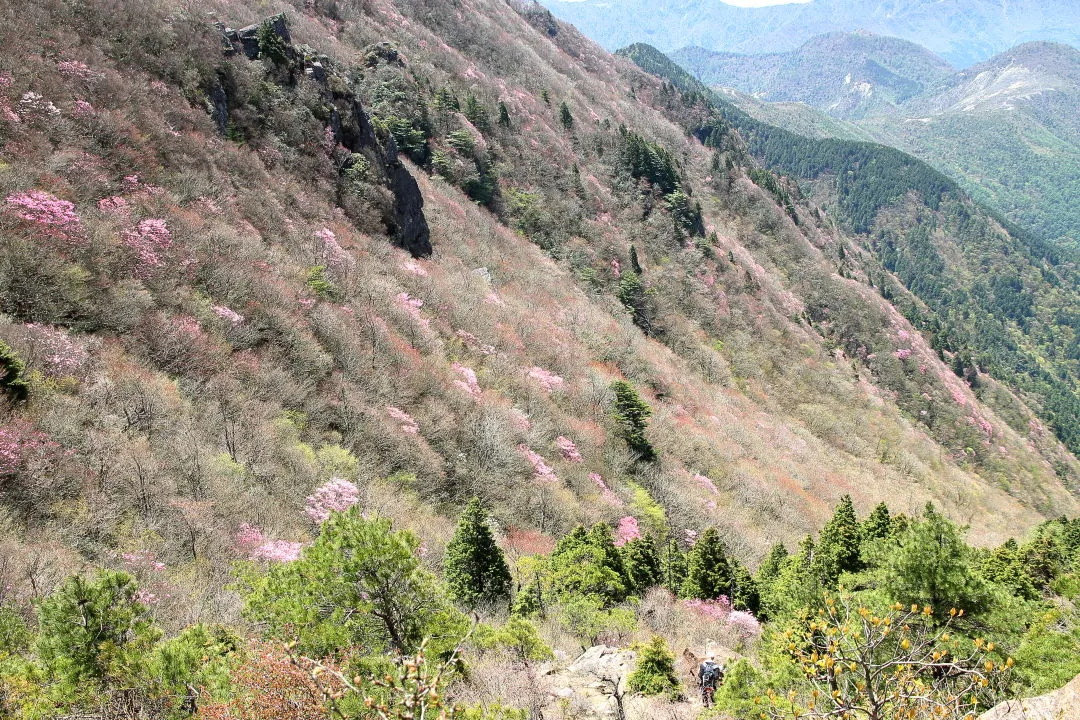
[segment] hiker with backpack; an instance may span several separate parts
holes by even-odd
[[[713,702],[713,697],[717,689],[723,681],[724,670],[723,666],[717,663],[714,653],[708,653],[706,658],[699,667],[698,678],[701,691],[703,706],[707,708],[712,706]]]

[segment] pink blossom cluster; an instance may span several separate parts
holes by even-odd
[[[83,62],[76,60],[67,60],[56,63],[59,73],[67,77],[86,79],[94,76],[93,71]]]
[[[994,430],[992,424],[990,423],[983,417],[977,413],[974,412],[966,418],[967,422],[971,425],[976,426],[984,433],[986,434],[988,438],[993,436]]]
[[[89,354],[85,345],[72,339],[67,332],[51,326],[32,323],[25,326],[27,334],[27,341],[36,357],[40,358],[47,374],[57,377],[73,375],[79,372],[89,360]]]
[[[177,331],[194,339],[203,337],[203,332],[198,322],[194,317],[188,316],[175,316],[172,320],[172,325]]]
[[[518,408],[514,407],[509,410],[509,414],[511,422],[517,431],[524,432],[530,430],[532,427],[532,423],[526,413]]]
[[[761,631],[761,623],[751,614],[744,611],[733,610],[730,600],[725,596],[721,596],[715,600],[707,600],[691,599],[683,600],[683,605],[688,609],[703,617],[716,622],[723,623],[738,633],[745,640],[759,635]]]
[[[28,91],[22,95],[19,102],[18,109],[19,114],[24,118],[33,117],[54,117],[59,115],[60,111],[52,102],[47,100],[40,94],[32,91]]]
[[[91,117],[95,114],[95,109],[91,103],[82,99],[76,99],[73,104],[72,115],[78,119],[86,119]]]
[[[427,277],[429,272],[415,261],[410,260],[402,264],[402,269],[414,275],[421,277]]]
[[[568,438],[560,435],[556,440],[556,445],[560,451],[564,459],[570,462],[582,462],[583,459],[574,442]]]
[[[342,478],[333,478],[317,489],[314,493],[306,499],[305,513],[313,520],[320,523],[329,519],[331,512],[338,512],[346,510],[359,502],[359,492],[356,484]]]
[[[618,497],[606,484],[600,474],[593,472],[588,475],[589,479],[601,490],[601,499],[610,504],[617,507],[622,507],[624,503]]]
[[[255,560],[265,560],[271,562],[291,562],[299,559],[301,553],[302,547],[301,543],[279,540],[272,540],[264,543],[250,552],[250,557]]]
[[[386,411],[389,416],[395,420],[401,423],[400,429],[408,434],[416,435],[420,429],[415,419],[411,417],[408,413],[396,407],[391,406],[387,406]]]
[[[912,354],[912,349],[908,348],[904,348],[898,349],[893,353],[895,357],[900,360],[906,360],[910,358]]]
[[[133,598],[135,601],[145,605],[151,605],[156,604],[160,601],[157,595],[145,589],[140,588],[134,593]]]
[[[494,291],[492,291],[487,294],[483,300],[484,303],[500,307],[505,305],[505,303],[499,295]]]
[[[633,540],[640,539],[642,536],[637,519],[631,516],[627,516],[620,519],[616,530],[614,543],[616,547],[621,547]]]
[[[421,310],[424,304],[422,300],[412,296],[407,292],[402,292],[397,295],[395,299],[399,306],[403,308],[412,318],[422,326],[426,328],[430,326],[430,321],[422,315]]]
[[[612,259],[610,263],[611,271],[615,277],[621,277],[621,266],[620,262],[616,259]]]
[[[260,528],[243,522],[234,536],[234,542],[237,548],[248,555],[252,560],[264,560],[272,562],[290,562],[298,559],[302,548],[301,543],[277,540],[267,540]]]
[[[234,542],[238,548],[247,551],[262,544],[266,541],[261,529],[247,523],[242,523],[234,536]]]
[[[165,564],[157,561],[154,552],[147,550],[138,550],[131,552],[125,552],[120,554],[120,559],[127,565],[134,568],[145,569],[150,569],[156,572],[164,571],[166,568]]]
[[[476,348],[484,355],[493,355],[497,350],[494,346],[481,342],[477,336],[464,330],[459,329],[455,331],[455,335],[463,340],[466,345]]]
[[[683,532],[683,538],[685,543],[692,546],[696,541],[698,536],[698,532],[690,528],[686,528]]]
[[[455,379],[454,384],[472,396],[477,397],[481,395],[481,389],[478,384],[477,377],[474,370],[455,361],[452,365],[452,369],[461,376],[461,379]]]
[[[30,424],[24,421],[17,420],[0,427],[0,476],[11,475],[19,471],[29,461],[36,458],[48,458],[61,447],[42,432],[33,428]]]
[[[131,208],[126,199],[121,196],[111,196],[98,201],[98,205],[99,209],[106,214],[115,215],[124,218],[128,217],[131,212]]]
[[[528,370],[528,377],[536,381],[546,392],[550,393],[563,387],[565,382],[562,377],[540,367],[534,366]]]
[[[543,457],[524,444],[519,444],[518,450],[532,466],[534,470],[534,476],[536,480],[546,483],[558,483],[558,478],[554,471],[545,461]]]
[[[159,95],[163,96],[168,94],[169,90],[167,85],[163,82],[159,80],[154,80],[150,82],[150,87],[152,91]]]
[[[136,227],[123,232],[123,244],[135,252],[137,261],[135,272],[137,276],[144,279],[152,274],[154,270],[164,266],[165,262],[162,256],[172,245],[171,233],[163,219],[152,218],[140,221]]]
[[[14,85],[14,77],[9,73],[5,72],[0,74],[0,90],[6,90],[10,88]]]
[[[211,309],[218,316],[234,325],[240,324],[244,322],[245,317],[226,306],[222,305],[214,305]]]
[[[351,268],[355,266],[355,259],[340,246],[333,231],[324,227],[314,233],[323,265],[329,268],[337,267],[344,268]]]
[[[73,246],[85,244],[85,234],[81,220],[75,211],[73,203],[60,199],[49,193],[37,190],[9,195],[5,201],[19,218],[40,226],[48,234]]]
[[[702,487],[715,495],[720,495],[719,491],[711,479],[701,474],[695,474],[693,477],[694,481],[698,483]]]
[[[958,405],[963,406],[967,404],[967,401],[963,393],[960,389],[954,388],[951,391],[951,396],[953,401]]]

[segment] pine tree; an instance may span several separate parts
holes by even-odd
[[[473,126],[482,132],[486,132],[490,130],[490,123],[488,111],[471,92],[467,97],[463,110],[463,113]]]
[[[130,677],[117,676],[132,673],[145,661],[145,656],[161,634],[154,624],[149,610],[139,599],[137,582],[124,572],[103,571],[91,580],[78,575],[70,577],[42,602],[38,610],[39,619],[38,656],[49,675],[75,690],[112,682],[131,681]]]
[[[612,382],[611,389],[615,396],[613,416],[619,427],[620,433],[630,449],[638,454],[639,458],[644,461],[652,460],[655,456],[654,450],[645,435],[647,421],[652,413],[651,408],[643,401],[630,383],[620,380]]]
[[[574,123],[574,119],[566,102],[562,101],[559,107],[559,113],[560,121],[565,129],[569,130],[573,128]]]
[[[649,643],[638,646],[638,658],[636,667],[627,679],[627,687],[630,691],[648,696],[665,695],[674,700],[681,696],[681,685],[675,669],[675,657],[669,650],[663,638],[655,635]]]
[[[711,600],[730,593],[733,582],[732,569],[716,529],[710,526],[699,538],[687,555],[687,574],[682,586],[682,597]]]
[[[452,599],[470,608],[483,604],[495,604],[509,599],[511,576],[501,549],[497,546],[488,523],[487,515],[478,498],[473,498],[467,506],[459,521],[453,537],[446,548],[445,569],[447,586]]]
[[[645,591],[661,582],[661,564],[659,554],[654,541],[649,534],[644,537],[632,540],[624,545],[621,549],[623,565],[628,582],[628,588],[631,593],[640,595]]]
[[[687,571],[686,555],[679,547],[676,539],[671,539],[667,544],[661,559],[661,582],[673,595],[680,595]]]
[[[504,101],[499,101],[498,106],[498,117],[497,122],[499,126],[507,129],[511,127],[511,121],[507,106]]]
[[[842,573],[858,571],[861,567],[859,552],[860,529],[850,495],[843,495],[832,518],[825,525],[820,536],[812,570],[818,577],[822,585],[827,588],[835,588]]]
[[[757,614],[760,608],[760,597],[757,584],[747,568],[735,558],[729,560],[731,568],[731,585],[728,595],[735,609],[744,610]]]
[[[761,619],[769,619],[765,610],[767,605],[766,598],[770,597],[789,556],[786,546],[781,543],[777,543],[773,546],[760,565],[755,578],[755,583],[759,596],[759,603],[758,614]]]
[[[980,570],[983,577],[990,581],[1007,588],[1012,595],[1029,600],[1038,599],[1039,592],[1023,564],[1019,547],[1014,539],[1009,539],[1006,543],[986,555],[982,560]]]
[[[641,276],[644,272],[639,260],[638,254],[634,245],[630,245],[629,257],[631,269],[636,275]]]
[[[879,584],[890,599],[906,604],[929,605],[937,613],[947,612],[951,607],[962,609],[969,615],[986,609],[990,600],[985,583],[974,571],[971,548],[965,543],[962,530],[928,504],[921,517],[874,554]]]
[[[548,88],[541,89],[541,97],[545,104],[550,105],[550,94]]]
[[[890,513],[887,504],[883,502],[876,506],[876,507],[861,525],[860,529],[863,542],[867,542],[875,540],[888,538],[891,533],[892,529]]]

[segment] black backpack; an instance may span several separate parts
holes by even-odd
[[[707,660],[702,666],[702,678],[701,676],[702,685],[708,687],[714,687],[718,685],[722,672],[720,666],[715,663]]]

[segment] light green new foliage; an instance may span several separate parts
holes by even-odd
[[[475,632],[473,642],[482,649],[502,648],[510,652],[519,663],[526,664],[533,661],[543,661],[553,659],[554,655],[552,650],[541,637],[535,625],[527,619],[517,616],[511,616],[505,624],[496,628],[484,625],[479,626]]]
[[[447,547],[445,562],[445,576],[451,598],[470,608],[483,604],[505,603],[509,598],[511,576],[502,552],[495,542],[489,526],[486,513],[477,498],[472,499],[460,519],[452,539]]]
[[[452,647],[467,630],[467,621],[446,599],[435,577],[422,567],[416,553],[419,542],[410,531],[393,531],[389,519],[363,517],[357,505],[343,512],[335,513],[323,524],[318,538],[296,561],[273,566],[266,575],[253,580],[246,599],[245,614],[252,621],[265,624],[268,633],[277,638],[298,640],[303,651],[323,657],[342,647],[358,646],[377,652],[392,650],[407,653],[415,651],[425,637],[430,638],[428,652],[436,655]]]
[[[675,701],[681,694],[681,688],[678,676],[675,670],[673,654],[669,651],[663,638],[655,635],[649,643],[637,646],[638,660],[636,667],[627,680],[628,690],[645,695],[665,695]]]
[[[137,599],[138,586],[131,576],[123,572],[102,571],[95,577],[72,576],[42,602],[39,611],[38,657],[50,677],[73,691],[130,682],[142,673],[146,654],[160,636],[147,607]]]

